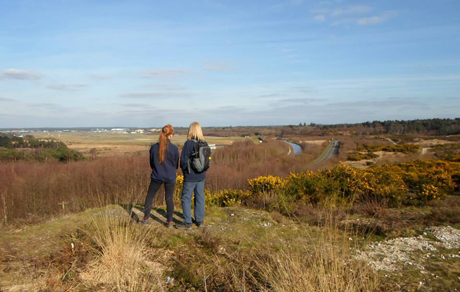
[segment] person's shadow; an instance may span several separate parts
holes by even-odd
[[[152,208],[151,216],[155,216],[152,214],[156,213],[162,216],[165,220],[166,222],[167,218],[167,211],[163,208]],[[183,218],[183,214],[177,211],[174,211],[174,215],[175,215],[180,218]],[[182,223],[183,222],[179,220],[173,216],[173,222],[176,224]]]
[[[119,205],[127,212],[134,221],[138,223],[142,219],[141,216],[143,216],[144,206],[142,205],[124,204]],[[167,211],[163,208],[157,208],[153,207],[150,215],[149,218],[151,218],[155,221],[163,225],[166,223],[167,219]],[[180,218],[183,218],[183,214],[181,212],[175,211],[174,214],[175,215]],[[176,224],[182,223],[182,221],[178,220],[179,219],[173,217],[173,222]]]

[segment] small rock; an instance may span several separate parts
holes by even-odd
[[[175,279],[171,277],[167,277],[166,284],[168,287],[174,287],[175,283]]]

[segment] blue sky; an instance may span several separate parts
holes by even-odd
[[[273,125],[307,123],[348,123],[380,120],[460,117],[460,0],[351,1],[276,0],[230,1],[208,0],[158,1],[34,0],[0,0],[0,127],[32,127],[161,126],[167,123],[183,127],[196,120],[206,126]]]

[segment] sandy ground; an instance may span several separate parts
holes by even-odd
[[[373,153],[379,156],[377,158],[369,159],[358,161],[345,161],[344,163],[350,166],[362,169],[369,167],[368,162],[371,163],[375,164],[380,161],[383,160],[390,161],[388,162],[401,160],[403,158],[407,156],[403,153],[393,152],[378,151]]]
[[[323,143],[328,141],[329,140],[324,140],[325,139],[321,140],[306,140],[300,141],[307,144],[309,144],[322,145]]]
[[[420,144],[420,153],[421,155],[425,155],[429,153],[430,149],[432,149],[432,147],[437,145],[454,144],[454,142],[449,141],[445,140],[435,139],[425,140],[421,139],[420,141],[415,144]]]
[[[88,144],[83,143],[77,144],[68,145],[69,148],[77,151],[81,153],[86,156],[91,156],[91,149],[96,149],[98,156],[114,156],[123,155],[141,152],[147,152],[151,146],[147,145],[125,145],[103,144]]]
[[[422,148],[424,147],[428,147],[438,145],[451,144],[455,143],[450,141],[445,140],[435,139],[425,140],[421,139],[420,141],[415,144],[419,144]]]

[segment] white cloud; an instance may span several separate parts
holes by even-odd
[[[127,98],[182,98],[191,96],[191,94],[190,93],[176,92],[165,92],[157,91],[155,92],[138,92],[121,94],[120,97]]]
[[[108,80],[112,78],[112,75],[108,73],[95,73],[91,75],[92,78],[98,80]]]
[[[134,108],[150,108],[151,106],[147,104],[133,103],[128,103],[124,104],[120,104],[120,106]]]
[[[16,100],[8,98],[0,97],[0,102],[18,102]]]
[[[349,15],[354,15],[365,14],[371,11],[372,9],[371,7],[367,6],[349,6],[347,7],[338,7],[330,11],[330,15],[334,17],[344,16]]]
[[[87,87],[89,85],[82,83],[78,83],[80,84],[56,84],[47,86],[48,89],[63,91],[76,91],[83,88]]]
[[[177,77],[191,72],[191,70],[190,69],[180,68],[173,68],[167,69],[158,68],[154,69],[148,70],[141,72],[142,77],[145,78],[154,78],[173,77]]]
[[[308,104],[314,102],[320,102],[325,101],[325,99],[311,98],[289,98],[285,99],[277,101],[277,103],[287,103],[304,104]]]
[[[396,11],[385,11],[379,14],[375,15],[370,14],[373,10],[371,6],[363,5],[355,5],[351,6],[340,6],[315,9],[312,10],[313,16],[313,20],[317,22],[324,22],[328,20],[331,21],[331,25],[335,26],[338,25],[360,25],[358,26],[376,25],[384,22],[396,15]]]
[[[387,11],[379,15],[370,17],[361,18],[356,21],[357,24],[363,26],[380,24],[393,17],[396,13],[393,11]]]
[[[26,80],[37,80],[42,78],[42,74],[34,71],[19,69],[9,68],[11,69],[6,69],[2,72],[0,74],[0,79],[7,79]]]
[[[142,87],[151,87],[156,88],[162,90],[179,90],[184,90],[187,88],[182,86],[171,84],[165,84],[153,83],[151,84],[143,84]]]
[[[323,14],[318,14],[314,16],[314,20],[318,22],[322,22],[326,20],[326,16]]]
[[[284,1],[271,7],[273,9],[278,10],[292,7],[296,7],[303,4],[304,1],[302,0],[286,0],[288,1]]]
[[[260,98],[273,98],[286,96],[283,94],[274,93],[272,94],[267,94],[259,95]]]
[[[73,111],[77,109],[77,107],[66,107],[59,104],[43,102],[44,103],[28,103],[27,106],[36,110],[38,107],[38,111],[43,113],[44,112],[55,112],[60,113],[69,112]]]
[[[213,62],[209,62],[202,68],[205,70],[210,71],[223,72],[234,71],[235,69],[234,65],[230,62],[215,61]]]
[[[362,100],[354,101],[350,101],[330,103],[327,105],[328,107],[345,108],[364,108],[371,107],[376,109],[381,108],[386,108],[384,107],[392,108],[404,106],[419,107],[427,107],[428,105],[418,99],[414,98],[405,98],[391,97],[393,98],[379,99]]]

